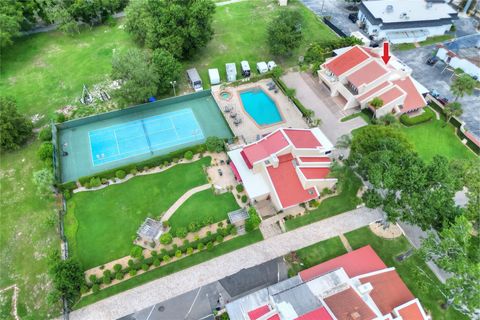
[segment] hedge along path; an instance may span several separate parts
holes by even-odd
[[[13,289],[12,304],[12,311],[13,316],[16,320],[20,320],[19,316],[18,315],[17,306],[18,294],[20,289],[18,288],[16,284],[14,284],[10,286],[2,289],[1,288],[0,293],[2,293],[8,290]]]
[[[83,186],[80,186],[77,182],[77,188],[73,190],[73,193],[93,191],[99,190],[105,188],[109,186],[123,183],[137,176],[141,176],[159,173],[167,170],[179,164],[186,164],[190,163],[195,162],[205,157],[211,156],[212,160],[216,159],[216,153],[206,152],[202,154],[195,154],[192,159],[193,160],[180,159],[178,163],[171,163],[167,166],[158,166],[147,170],[141,171],[134,175],[130,173],[127,174],[124,179],[109,179],[107,184],[103,184],[98,187],[88,189]]]

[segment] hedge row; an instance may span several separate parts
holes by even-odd
[[[403,124],[407,126],[411,126],[427,122],[431,120],[435,115],[433,111],[428,107],[425,107],[423,113],[419,115],[414,117],[410,117],[409,115],[405,114],[401,115],[400,120]]]
[[[296,106],[305,117],[308,116],[309,110],[309,109],[304,106],[295,96],[291,97],[290,98]],[[279,79],[274,79],[274,80],[280,88],[284,94],[288,95],[287,94],[288,89],[289,89],[283,81]]]

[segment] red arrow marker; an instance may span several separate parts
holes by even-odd
[[[384,42],[383,45],[383,53],[382,58],[385,64],[387,64],[391,57],[389,54],[389,42]]]

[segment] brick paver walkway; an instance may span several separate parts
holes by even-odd
[[[380,211],[365,208],[361,208],[332,217],[265,240],[229,253],[189,268],[150,282],[108,298],[71,313],[69,319],[114,319],[148,307],[158,302],[163,301],[226,277],[246,268],[254,266],[284,255],[290,252],[365,226],[383,217]]]

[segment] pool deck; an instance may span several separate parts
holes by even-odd
[[[308,125],[302,117],[301,113],[295,105],[279,89],[277,93],[268,90],[267,83],[272,82],[272,79],[264,79],[257,82],[243,84],[239,86],[235,87],[230,86],[223,88],[219,85],[212,87],[212,94],[235,136],[242,137],[245,143],[250,143],[256,141],[259,134],[261,136],[272,132],[279,128],[285,127],[304,128],[308,128]],[[244,109],[239,95],[241,92],[253,88],[261,88],[273,99],[284,121],[279,123],[267,126],[259,126]],[[225,106],[232,106],[234,110],[243,121],[238,126],[233,123],[234,119],[229,116],[229,113],[224,112]],[[220,98],[220,93],[224,91],[231,92],[231,98],[227,100]]]

